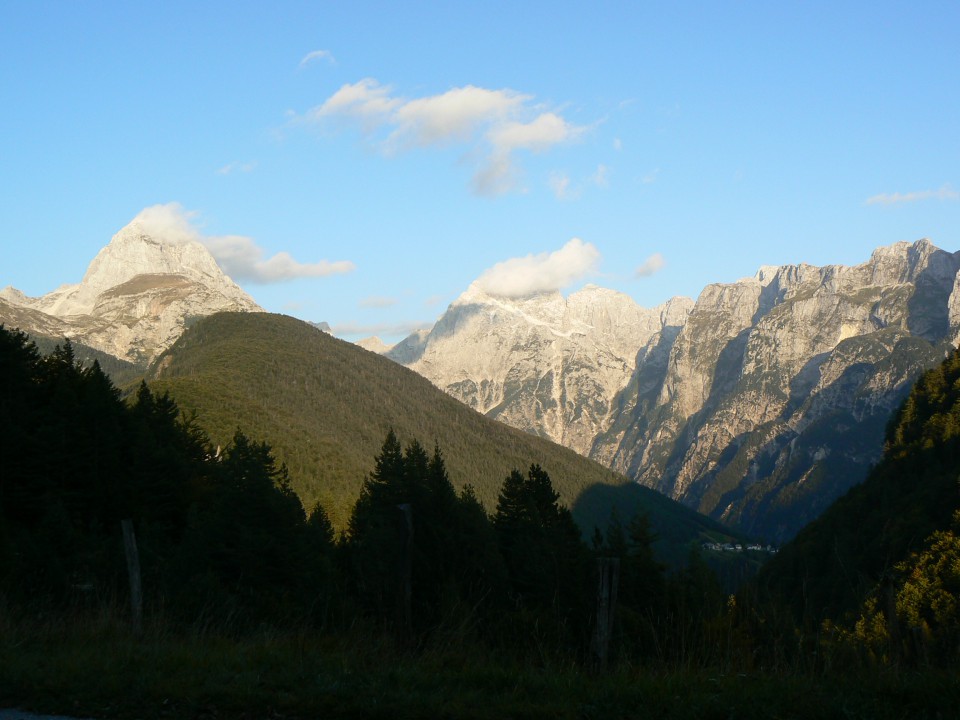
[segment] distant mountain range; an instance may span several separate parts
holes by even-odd
[[[883,427],[920,372],[942,360],[960,330],[960,292],[956,291],[960,258],[923,240],[876,249],[869,261],[856,267],[799,265],[761,268],[754,278],[706,287],[696,302],[680,297],[650,311],[639,307],[626,295],[590,286],[565,298],[556,292],[515,299],[490,296],[474,285],[455,301],[430,331],[416,333],[384,354],[422,374],[445,391],[491,417],[565,445],[728,524],[775,541],[788,539],[864,476],[881,455]]]
[[[940,361],[960,336],[960,253],[948,253],[923,240],[878,248],[867,262],[854,267],[799,265],[761,268],[753,278],[705,287],[697,300],[674,298],[654,309],[639,308],[627,295],[590,285],[564,298],[559,292],[514,298],[493,296],[474,284],[448,308],[431,330],[418,332],[389,349],[375,338],[358,344],[415,371],[453,397],[490,418],[553,441],[748,534],[779,542],[789,538],[864,477],[881,452],[884,426],[918,374]],[[37,299],[8,287],[0,292],[0,321],[49,342],[63,337],[131,364],[115,368],[126,377],[161,356],[198,319],[223,311],[256,312],[261,308],[219,269],[209,252],[198,242],[152,236],[135,222],[122,229],[95,258],[80,285],[64,287]],[[339,394],[348,383],[360,383],[346,362],[342,382],[327,389]],[[302,370],[277,366],[271,373],[296,374]],[[164,366],[156,366],[155,376],[164,379]]]

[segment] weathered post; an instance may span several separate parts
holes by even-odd
[[[124,544],[129,580],[134,635],[139,636],[142,632],[142,596],[140,563],[132,519],[123,519],[121,523],[124,539]]]
[[[607,665],[610,641],[612,632],[619,580],[620,558],[598,558],[597,563],[599,580],[597,594],[597,607],[595,631],[593,641],[593,652],[598,669],[605,669]]]

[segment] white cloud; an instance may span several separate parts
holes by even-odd
[[[386,308],[397,304],[397,300],[394,298],[379,296],[370,296],[363,299],[358,303],[361,308]]]
[[[314,263],[302,263],[296,260],[287,252],[281,251],[264,260],[264,250],[256,245],[251,237],[231,235],[229,236],[205,237],[202,241],[226,273],[236,280],[246,280],[254,283],[265,284],[301,278],[318,277],[349,273],[355,269],[355,265],[348,261],[331,262],[324,260]]]
[[[240,173],[246,173],[250,172],[256,168],[257,164],[256,162],[248,162],[234,161],[216,170],[217,174],[228,175],[239,172]]]
[[[644,184],[653,184],[657,179],[660,172],[660,168],[655,168],[642,177],[641,182]]]
[[[578,138],[587,128],[572,124],[555,112],[541,112],[531,96],[507,89],[494,90],[468,85],[451,89],[443,93],[411,99],[396,96],[391,87],[380,85],[375,79],[367,78],[356,83],[344,85],[319,106],[309,111],[304,118],[316,122],[336,118],[357,121],[365,133],[383,132],[377,141],[386,153],[416,147],[448,146],[455,143],[466,145],[468,156],[481,158],[471,182],[474,192],[485,195],[496,195],[516,189],[519,175],[514,156],[518,151],[541,152]]]
[[[397,126],[389,140],[395,143],[408,142],[418,146],[426,146],[445,143],[453,140],[468,141],[480,127],[507,117],[531,98],[508,90],[494,91],[469,85],[461,88],[455,88],[442,94],[404,102],[396,111],[394,119]]]
[[[222,236],[204,236],[193,222],[199,215],[194,211],[187,211],[177,202],[145,208],[134,219],[131,224],[136,223],[149,235],[169,243],[200,242],[208,249],[223,271],[237,281],[244,280],[264,284],[308,277],[320,277],[351,272],[356,266],[350,261],[331,262],[324,260],[314,263],[301,263],[292,258],[288,252],[280,252],[264,260],[264,251],[249,237],[236,235]]]
[[[944,185],[938,190],[915,191],[906,193],[882,193],[868,198],[865,202],[866,205],[889,205],[914,202],[931,199],[937,199],[943,201],[955,201],[960,200],[960,192],[953,190],[950,185]]]
[[[554,145],[574,139],[583,132],[583,128],[572,125],[554,113],[543,113],[531,122],[527,123],[511,121],[492,128],[487,137],[495,148],[508,152],[518,149],[524,149],[536,152],[543,151]]]
[[[613,146],[614,150],[618,151],[618,152],[622,150],[622,142],[620,138],[614,138],[613,142]]]
[[[375,79],[367,78],[353,84],[345,84],[319,107],[311,111],[310,116],[315,119],[339,116],[363,120],[367,129],[372,129],[378,125],[389,120],[390,114],[403,104],[402,100],[390,97],[391,88],[379,85]]]
[[[660,271],[666,264],[662,254],[655,253],[650,256],[639,266],[635,270],[635,277],[648,277],[653,275]]]
[[[592,244],[584,242],[578,238],[573,238],[557,251],[511,259],[498,263],[484,272],[475,282],[483,290],[492,295],[508,297],[520,297],[540,292],[559,290],[595,271],[600,259],[600,253]]]
[[[315,50],[306,54],[300,61],[299,66],[301,68],[312,62],[317,60],[326,59],[331,64],[337,64],[332,54],[326,50]]]
[[[146,234],[171,244],[179,244],[187,242],[200,241],[202,236],[191,222],[199,213],[186,211],[178,202],[166,203],[143,208],[130,223],[139,225]]]

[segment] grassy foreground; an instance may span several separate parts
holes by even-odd
[[[74,622],[0,619],[0,706],[94,718],[675,718],[950,718],[960,706],[960,680],[956,671],[852,673],[740,674],[706,670],[621,666],[599,675],[572,663],[546,659],[525,663],[447,641],[407,652],[370,634],[355,632],[348,638],[269,633],[240,636],[200,629],[178,633],[149,626],[139,640],[131,637],[128,629],[111,617],[101,616]]]

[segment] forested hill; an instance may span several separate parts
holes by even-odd
[[[677,545],[725,532],[719,525],[654,492],[639,487],[598,464],[553,443],[493,421],[446,395],[419,375],[380,356],[333,337],[300,320],[280,315],[253,313],[221,313],[198,321],[152,365],[147,381],[155,393],[169,392],[182,409],[197,412],[199,423],[216,443],[226,445],[239,425],[250,436],[270,443],[278,459],[288,466],[292,484],[306,507],[321,501],[338,527],[342,527],[388,430],[393,429],[403,444],[415,439],[430,449],[435,443],[442,448],[451,479],[458,488],[470,483],[489,512],[494,508],[499,488],[511,471],[539,464],[550,473],[562,501],[573,510],[577,523],[589,534],[594,524],[606,524],[613,503],[620,505],[619,515],[625,521],[638,511],[648,511],[654,531]]]
[[[925,373],[888,425],[883,458],[863,484],[855,487],[806,528],[765,567],[757,580],[779,600],[791,603],[799,615],[813,621],[841,617],[856,610],[879,583],[904,584],[916,560],[910,554],[921,552],[934,532],[949,530],[954,513],[960,508],[960,351],[954,351],[940,366]],[[960,561],[951,571],[960,581]]]

